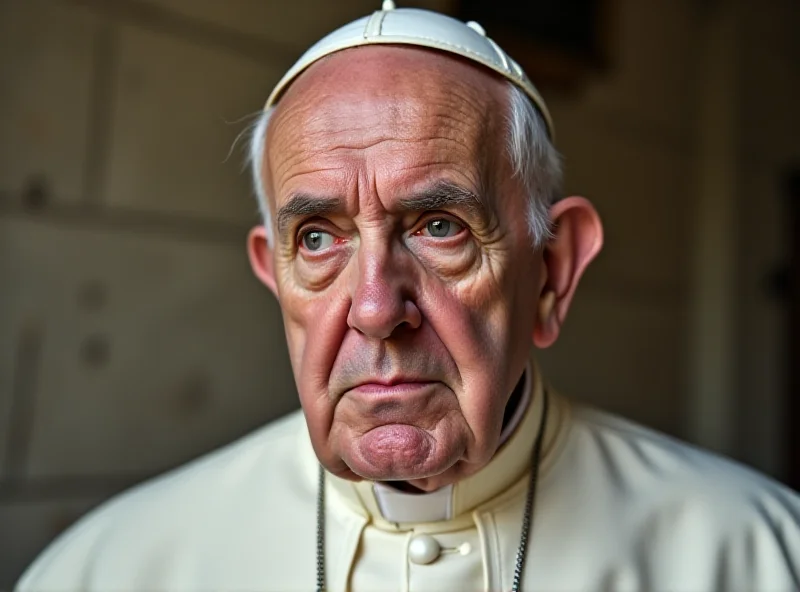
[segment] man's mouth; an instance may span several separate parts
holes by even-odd
[[[436,381],[428,380],[399,378],[401,379],[387,381],[377,380],[371,380],[363,382],[351,389],[350,392],[366,395],[379,396],[383,394],[388,395],[400,395],[404,393],[412,393],[431,386]]]

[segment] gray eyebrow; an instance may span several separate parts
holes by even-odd
[[[400,200],[400,204],[404,209],[412,211],[423,211],[440,209],[447,206],[461,206],[473,213],[486,214],[486,208],[479,196],[469,190],[449,182],[441,181],[415,195]]]
[[[325,198],[302,193],[298,193],[289,198],[286,204],[280,207],[276,217],[279,235],[283,236],[293,220],[299,217],[310,216],[320,216],[332,213],[342,206],[341,200],[337,198]]]

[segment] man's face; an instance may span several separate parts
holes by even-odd
[[[478,68],[441,54],[413,48],[373,47],[342,51],[318,63],[296,81],[283,98],[269,126],[265,171],[274,219],[272,276],[283,313],[293,370],[315,450],[326,468],[344,477],[377,480],[407,480],[429,491],[479,470],[490,460],[498,445],[504,409],[527,361],[543,277],[541,254],[535,252],[526,228],[526,199],[506,160],[506,92],[504,84]]]

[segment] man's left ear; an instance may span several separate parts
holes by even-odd
[[[545,247],[543,255],[546,272],[546,278],[539,297],[536,323],[533,336],[534,345],[538,348],[546,348],[553,344],[557,339],[565,319],[577,285],[586,268],[601,250],[603,243],[603,230],[599,214],[588,200],[582,197],[568,197],[555,203],[550,210],[554,236]]]
[[[279,298],[274,270],[273,253],[269,243],[265,227],[260,225],[252,228],[248,235],[247,242],[247,250],[251,267],[255,276],[272,291],[276,298]]]

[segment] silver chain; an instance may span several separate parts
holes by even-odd
[[[511,592],[520,592],[522,577],[525,564],[527,546],[532,526],[535,497],[537,487],[539,466],[548,412],[548,393],[544,390],[543,397],[543,408],[539,431],[536,438],[531,459],[531,466],[528,489],[524,509],[523,520],[519,544],[516,557],[514,574]]]
[[[525,564],[527,547],[533,522],[534,507],[541,453],[548,412],[548,396],[545,390],[543,400],[543,409],[540,426],[531,456],[531,467],[527,494],[525,504],[520,539],[516,556],[513,580],[511,592],[520,592],[523,572]],[[320,464],[319,471],[316,516],[316,592],[325,592],[325,471]]]
[[[319,470],[316,516],[316,592],[324,592],[325,588],[325,473],[324,468],[320,465]]]

